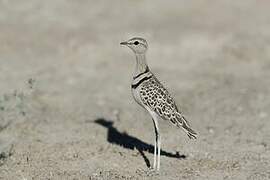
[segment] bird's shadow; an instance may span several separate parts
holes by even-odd
[[[144,142],[137,138],[129,135],[125,132],[120,132],[113,126],[113,122],[102,118],[101,118],[94,120],[95,123],[104,127],[108,129],[107,137],[107,141],[110,143],[118,145],[124,148],[133,150],[136,148],[139,152],[141,156],[142,156],[148,168],[149,166],[150,168],[150,163],[149,159],[145,155],[144,151],[147,151],[153,154],[154,152],[154,146],[145,142]],[[161,149],[160,155],[172,158],[185,159],[187,155],[180,155],[179,152],[173,153],[165,151]]]

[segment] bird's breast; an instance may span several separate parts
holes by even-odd
[[[139,91],[140,90],[131,88],[132,94],[134,99],[139,105],[143,106],[142,101],[140,96]]]

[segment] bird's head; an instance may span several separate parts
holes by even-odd
[[[126,41],[120,43],[121,45],[125,45],[129,47],[131,49],[132,49],[135,54],[142,54],[146,53],[147,49],[148,49],[148,45],[146,40],[142,38],[136,37],[134,38],[132,38]]]

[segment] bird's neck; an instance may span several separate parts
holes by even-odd
[[[145,54],[136,54],[138,53],[135,54],[136,58],[136,65],[135,70],[133,76],[134,77],[138,76],[138,75],[143,73],[147,71],[148,69],[149,71],[149,68],[147,64]]]

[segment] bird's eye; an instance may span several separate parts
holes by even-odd
[[[139,43],[140,42],[136,41],[135,40],[134,45],[138,45]]]

